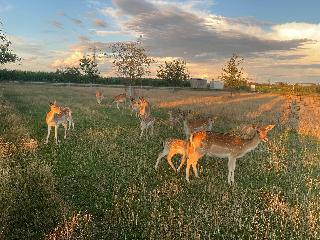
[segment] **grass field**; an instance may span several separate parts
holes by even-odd
[[[23,85],[3,85],[0,109],[0,239],[79,239],[320,239],[320,184],[319,99],[314,97],[296,98],[300,109],[294,131],[290,126],[289,98],[281,95],[242,93],[232,98],[225,92],[150,90],[138,91],[152,103],[152,114],[163,121],[157,121],[154,137],[139,139],[139,122],[126,108],[119,111],[114,107],[107,107],[112,97],[122,92],[122,89],[103,89],[107,98],[101,106],[96,103],[94,88]],[[154,168],[155,161],[162,148],[162,141],[169,137],[184,138],[182,126],[177,126],[172,130],[165,122],[167,109],[176,107],[193,110],[201,114],[215,114],[218,118],[214,126],[216,131],[237,133],[243,124],[277,124],[276,128],[269,133],[269,142],[260,144],[258,148],[238,160],[235,175],[236,186],[230,187],[227,183],[227,159],[203,157],[199,162],[199,179],[191,175],[190,183],[186,183],[184,170],[179,174],[174,173],[164,159],[156,172]],[[45,116],[49,109],[49,100],[72,109],[75,122],[75,131],[69,131],[67,139],[63,140],[63,131],[58,132],[61,142],[57,147],[51,137],[48,145],[43,144],[47,133]],[[175,165],[179,165],[179,158],[175,158]]]

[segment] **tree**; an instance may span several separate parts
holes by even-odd
[[[161,79],[167,80],[173,85],[181,85],[183,81],[187,81],[190,77],[186,65],[186,61],[182,60],[174,60],[170,62],[165,61],[165,65],[160,65],[158,70],[157,71],[157,77]]]
[[[243,75],[243,68],[239,66],[243,63],[243,58],[242,58],[238,55],[234,53],[232,57],[230,59],[226,64],[224,68],[222,68],[222,73],[220,77],[219,77],[225,84],[225,86],[231,90],[231,96],[233,92],[233,91],[241,89],[243,87],[247,86],[247,80]]]
[[[110,47],[111,53],[106,53],[107,56],[113,59],[113,65],[118,75],[129,79],[130,90],[129,95],[132,96],[131,87],[132,83],[136,80],[150,73],[149,66],[154,62],[153,58],[152,58],[147,55],[147,51],[143,45],[141,37],[135,41],[129,42],[116,42],[111,44]]]
[[[94,79],[94,78],[98,77],[99,73],[100,73],[98,69],[98,65],[95,60],[95,55],[93,58],[87,55],[88,56],[83,56],[80,60],[79,64],[80,68],[84,75],[88,76],[90,79]]]
[[[8,40],[5,34],[1,28],[0,30],[0,65],[2,65],[6,63],[13,63],[21,60],[20,56],[19,58],[15,53],[14,54],[11,48],[10,50],[11,43],[12,45],[11,41]],[[1,21],[0,24],[1,25],[2,25]]]

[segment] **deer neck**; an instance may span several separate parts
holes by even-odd
[[[242,148],[244,151],[243,155],[241,154],[242,156],[247,153],[253,150],[258,146],[261,141],[261,139],[260,139],[258,134],[256,134],[252,139],[245,141],[244,146],[243,144]]]
[[[48,124],[53,121],[54,115],[55,113],[53,111],[49,111],[47,114],[46,119],[46,123]]]

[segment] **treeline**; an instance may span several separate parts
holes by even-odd
[[[129,79],[125,78],[117,77],[102,77],[100,76],[92,77],[85,75],[74,76],[74,75],[63,74],[56,72],[34,72],[30,71],[10,70],[4,69],[0,71],[0,82],[16,81],[21,82],[37,82],[60,83],[88,83],[110,85],[125,85],[129,84]],[[132,82],[132,85],[141,86],[159,86],[157,87],[166,86],[172,86],[189,87],[190,85],[189,81],[179,82],[159,79],[149,78],[141,78]]]
[[[292,94],[305,95],[320,94],[320,85],[315,84],[313,85],[302,85],[298,84],[290,85],[285,83],[281,83],[283,84],[273,85],[262,84],[256,86],[256,90],[260,92],[268,92],[286,94]]]

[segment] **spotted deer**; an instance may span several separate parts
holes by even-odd
[[[126,104],[126,100],[127,98],[126,93],[121,93],[123,94],[120,94],[114,97],[113,100],[111,104],[117,103],[116,104],[118,109],[120,110],[119,105],[120,104],[126,105],[124,104]]]
[[[96,99],[98,104],[102,104],[101,103],[104,98],[103,92],[99,90],[97,90],[96,93]]]
[[[134,112],[135,114],[135,116],[138,117],[139,113],[140,103],[139,105],[139,100],[137,100],[132,97],[131,96],[130,100],[131,116]]]
[[[185,118],[183,122],[184,130],[187,140],[189,138],[192,133],[200,131],[208,131],[212,130],[212,127],[216,117],[208,117],[210,118],[194,119],[190,120],[186,119]]]
[[[74,128],[74,124],[71,115],[71,110],[68,108],[61,108],[54,102],[55,103],[50,103],[50,111],[47,113],[46,118],[47,128],[48,126],[48,131],[45,143],[46,143],[47,145],[51,130],[52,127],[56,128],[55,129],[55,143],[58,144],[58,129],[61,124],[64,128],[64,139],[66,139],[67,134],[66,136],[68,125],[69,122],[69,128],[72,124]]]
[[[181,171],[180,170],[183,165],[185,161],[186,151],[186,146],[187,142],[183,140],[174,138],[172,139],[166,139],[163,143],[163,151],[160,153],[159,154],[155,165],[155,169],[157,169],[160,161],[163,157],[167,156],[167,161],[168,163],[175,172],[177,171],[172,162],[172,157],[177,154],[182,156],[180,164],[178,168],[178,171]]]
[[[138,105],[139,103],[139,117],[142,118],[146,118],[150,116],[151,110],[151,106],[149,102],[145,99],[142,97],[140,97],[139,100]]]
[[[177,124],[184,121],[188,116],[191,112],[191,110],[183,110],[177,109],[173,109],[168,111],[169,119],[169,123],[171,127],[172,127]]]
[[[153,134],[154,128],[155,118],[154,118],[149,115],[150,116],[143,117],[145,116],[140,117],[140,130],[141,128],[140,139],[142,136],[144,131],[146,131],[146,136],[147,134],[147,130],[150,129],[151,133],[152,136]]]
[[[203,131],[197,132],[192,134],[187,144],[187,160],[186,175],[186,179],[189,183],[189,177],[190,167],[192,166],[195,176],[198,177],[197,167],[197,163],[200,158],[205,155],[219,157],[223,158],[228,157],[228,181],[229,185],[234,184],[234,173],[236,165],[236,160],[244,155],[249,152],[253,150],[258,146],[260,142],[264,142],[268,141],[267,133],[274,128],[274,125],[267,125],[262,127],[255,129],[255,135],[250,139],[243,139],[237,136],[232,135],[228,134],[223,134],[211,131]]]

